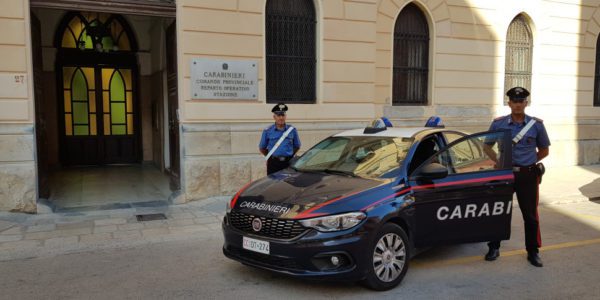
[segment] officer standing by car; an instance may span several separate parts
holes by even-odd
[[[264,155],[267,162],[267,175],[269,175],[283,169],[287,168],[291,159],[299,149],[301,145],[297,130],[292,126],[286,123],[286,114],[288,107],[283,103],[278,103],[272,108],[274,124],[264,129],[259,144],[259,151]]]
[[[541,242],[539,219],[537,208],[539,199],[539,185],[543,171],[543,165],[537,163],[548,155],[550,142],[542,120],[525,114],[525,109],[528,103],[527,98],[530,94],[527,89],[520,87],[514,87],[506,93],[509,99],[508,104],[511,110],[511,114],[497,118],[491,123],[490,130],[507,129],[511,131],[513,140],[512,155],[515,180],[514,187],[525,224],[525,240],[528,262],[537,267],[542,267],[543,263],[538,253]],[[499,256],[500,241],[489,241],[489,250],[484,259],[490,261],[496,260]]]

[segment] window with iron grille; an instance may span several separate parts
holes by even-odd
[[[508,27],[506,42],[505,78],[504,92],[514,87],[520,86],[525,88],[531,92],[532,64],[533,40],[532,33],[527,21],[523,15],[517,15]]]
[[[415,4],[408,4],[400,13],[396,22],[394,30],[394,48],[392,100],[392,105],[427,105],[428,87],[429,55],[429,30],[426,18],[422,11]]]
[[[596,51],[595,73],[594,83],[594,91],[593,106],[597,107],[600,106],[600,34],[597,40]]]
[[[316,95],[316,24],[315,11],[313,0],[268,0],[266,6],[266,95],[267,103],[285,102],[290,103],[315,103]]]

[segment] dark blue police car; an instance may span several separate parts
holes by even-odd
[[[436,245],[509,239],[513,183],[510,133],[505,131],[485,132],[471,135],[439,127],[405,128],[375,126],[339,133],[325,139],[303,154],[291,167],[246,185],[231,199],[222,225],[224,236],[223,252],[227,257],[255,267],[299,277],[359,281],[376,290],[385,290],[397,286],[406,274],[410,259],[419,249]]]

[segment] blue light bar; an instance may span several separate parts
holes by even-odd
[[[431,116],[427,121],[425,125],[425,127],[441,127],[443,128],[444,126],[440,117],[436,116]]]

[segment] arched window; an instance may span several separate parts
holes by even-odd
[[[64,89],[64,102],[65,134],[68,136],[85,136],[97,134],[96,119],[95,91],[94,74],[94,68],[82,67],[66,67],[63,69]]]
[[[316,20],[313,0],[269,0],[266,5],[266,97],[267,103],[285,102],[290,103],[314,103],[316,98],[316,45]]]
[[[531,92],[532,66],[533,39],[532,32],[525,18],[521,13],[512,20],[508,28],[506,40],[505,80],[504,93],[513,87],[518,86],[524,87]]]
[[[426,17],[421,10],[415,4],[408,4],[400,13],[396,21],[394,31],[393,74],[392,105],[427,105],[428,87],[429,55],[429,29]]]
[[[134,134],[134,124],[132,88],[132,77],[131,70],[125,69],[120,69],[104,68],[102,71],[103,93],[103,119],[104,135],[130,135]]]
[[[594,91],[593,106],[597,106],[596,107],[600,106],[600,34],[597,40],[596,51],[595,73],[594,84]]]
[[[94,12],[67,12],[62,19],[55,33],[57,89],[60,93],[57,109],[62,116],[59,121],[60,157],[61,163],[65,165],[99,165],[115,163],[135,163],[141,161],[140,140],[140,107],[137,94],[138,70],[136,51],[138,50],[135,35],[125,18],[120,15]]]
[[[132,33],[125,21],[121,16],[94,12],[72,12],[65,17],[61,26],[64,30],[59,30],[59,34],[56,38],[56,42],[57,48],[77,48],[81,50],[95,50],[99,52],[120,51],[135,51],[137,47],[135,41],[132,37]]]

